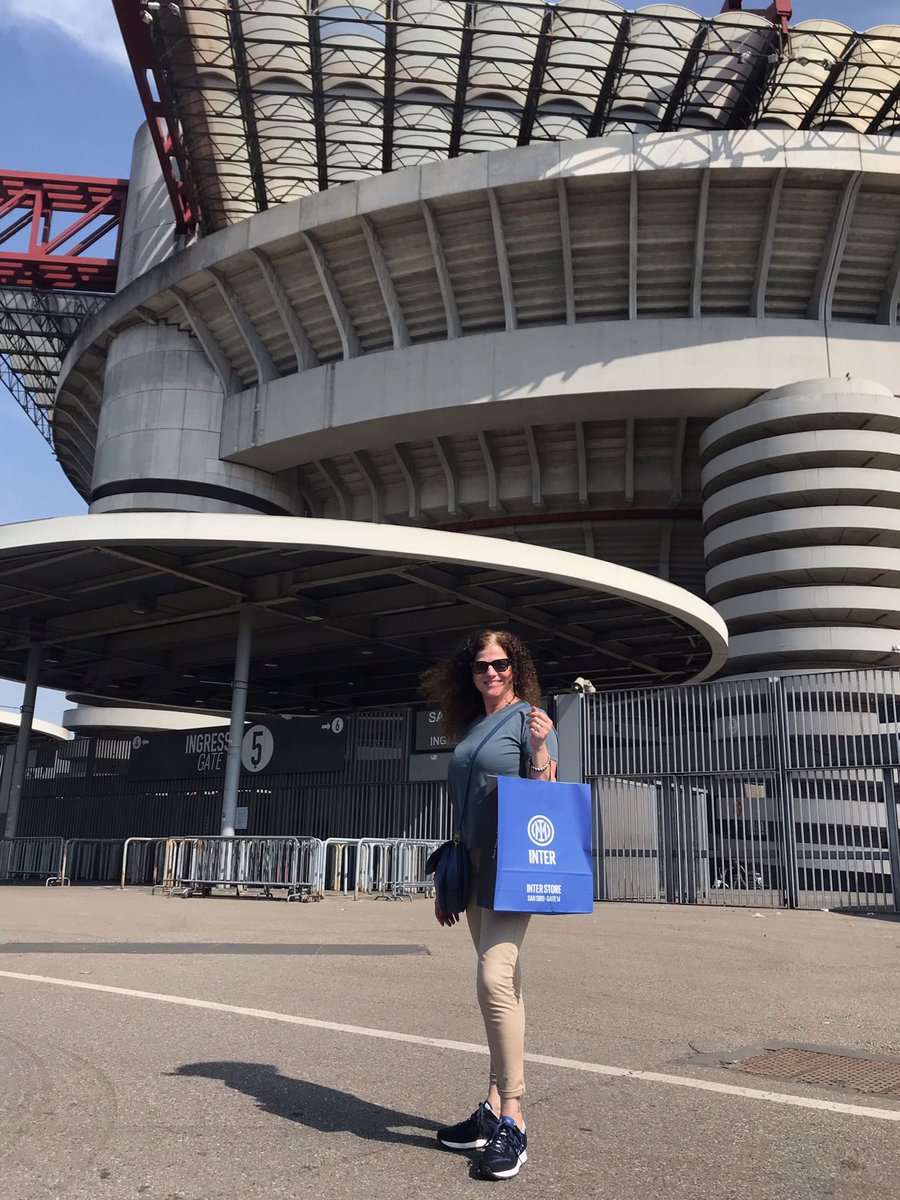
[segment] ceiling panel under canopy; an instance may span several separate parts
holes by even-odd
[[[226,713],[230,707],[239,608],[250,605],[254,614],[249,710],[255,713],[304,713],[369,705],[406,704],[420,699],[420,673],[477,627],[508,628],[524,636],[537,656],[546,688],[569,688],[576,676],[592,674],[599,686],[675,683],[706,677],[723,665],[727,641],[724,624],[707,604],[674,585],[621,566],[548,548],[537,557],[502,539],[338,521],[256,516],[168,514],[162,525],[157,514],[129,513],[34,522],[0,529],[0,676],[23,679],[31,643],[42,644],[41,684],[75,695]]]

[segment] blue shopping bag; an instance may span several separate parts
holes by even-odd
[[[499,911],[538,913],[589,913],[593,911],[593,869],[591,797],[590,785],[527,780],[516,777],[498,777],[496,788],[488,786],[478,878],[478,904]]]

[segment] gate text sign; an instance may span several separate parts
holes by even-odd
[[[440,709],[429,709],[416,712],[416,720],[413,751],[417,752],[428,751],[432,752],[449,749],[442,727],[442,713]]]
[[[313,719],[299,719],[253,724],[245,729],[241,745],[241,771],[245,774],[305,773],[316,771],[338,771],[344,766],[347,738],[347,723],[343,716]],[[229,740],[229,729],[219,727],[133,736],[128,776],[138,779],[175,779],[196,776],[224,776]]]

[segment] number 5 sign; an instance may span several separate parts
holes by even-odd
[[[260,725],[255,725],[246,731],[242,739],[241,758],[244,769],[250,772],[258,772],[264,769],[271,760],[274,750],[274,739],[272,733],[267,727]]]

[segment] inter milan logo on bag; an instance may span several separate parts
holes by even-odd
[[[543,815],[536,815],[528,822],[527,831],[529,838],[536,846],[545,847],[552,843],[555,835],[554,827],[550,819]]]
[[[537,814],[528,821],[527,832],[530,841],[540,849],[528,849],[528,860],[530,864],[538,864],[546,866],[556,866],[556,852],[545,848],[553,842],[555,831],[553,824],[549,818],[541,814]]]

